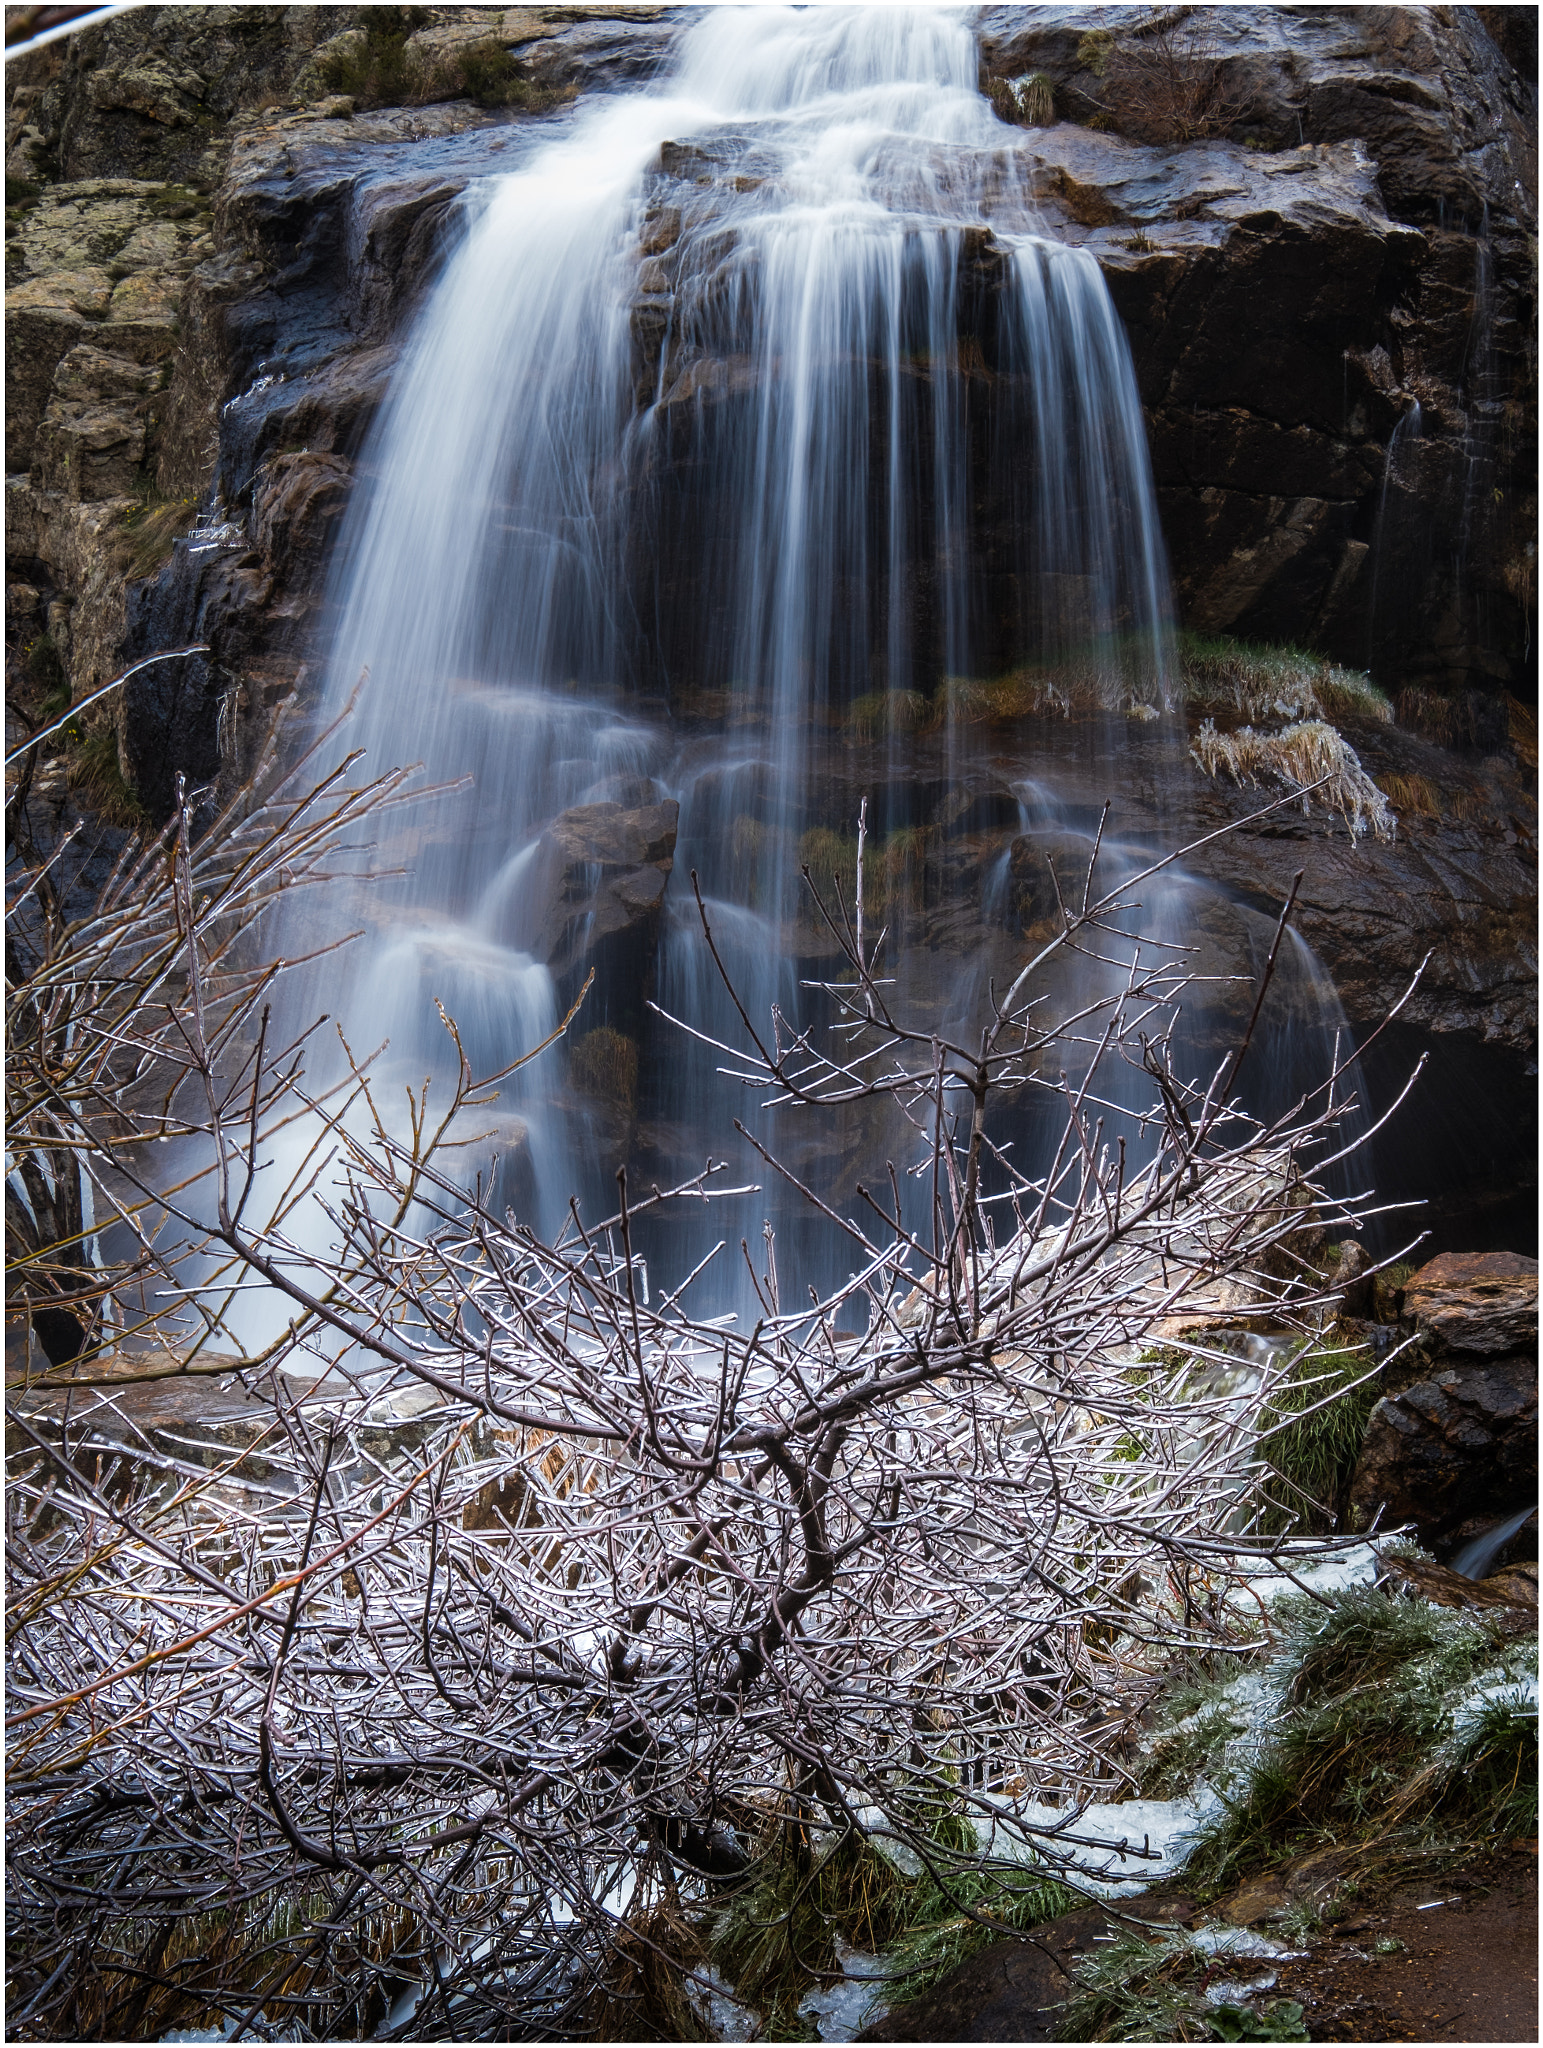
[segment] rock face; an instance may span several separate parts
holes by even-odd
[[[1536,1345],[1538,1330],[1538,1265],[1534,1260],[1505,1252],[1474,1255],[1448,1254],[1425,1264],[1405,1286],[1405,1311],[1415,1319],[1417,1329],[1435,1339],[1446,1351],[1481,1355],[1516,1352]]]
[[[1370,1417],[1363,1453],[1351,1489],[1351,1517],[1364,1528],[1381,1512],[1382,1526],[1411,1522],[1424,1546],[1442,1555],[1481,1523],[1497,1522],[1537,1500],[1537,1262],[1514,1254],[1444,1255],[1421,1269],[1405,1288],[1405,1309],[1413,1316],[1429,1367],[1422,1378],[1380,1401]]]
[[[1098,255],[1132,339],[1181,605],[1191,625],[1270,640],[1309,634],[1340,659],[1460,685],[1523,677],[1534,556],[1536,411],[1530,353],[1537,304],[1528,251],[1536,228],[1535,79],[1498,48],[1480,11],[1408,7],[1208,8],[1178,22],[1154,13],[1135,26],[1124,8],[988,8],[981,26],[984,59],[995,78],[1053,82],[1055,111],[1120,133],[1059,126],[1029,132],[1049,216]],[[1209,104],[1168,104],[1142,57],[1157,37],[1175,73],[1215,77]]]

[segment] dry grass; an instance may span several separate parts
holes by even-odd
[[[1395,716],[1399,725],[1438,745],[1451,746],[1457,735],[1457,723],[1452,702],[1439,693],[1416,686],[1409,686],[1399,691],[1394,703]]]
[[[575,1089],[592,1099],[612,1105],[630,1114],[636,1102],[639,1057],[637,1045],[629,1037],[609,1026],[601,1026],[579,1038],[573,1046],[570,1062],[570,1075]]]
[[[591,2000],[588,2016],[594,2040],[607,2041],[703,2041],[717,2038],[688,1987],[690,1973],[701,1968],[708,1958],[701,1934],[685,1919],[677,1904],[657,1903],[633,1912],[607,1955],[604,1978]]]
[[[1430,778],[1417,774],[1385,773],[1377,778],[1378,785],[1399,817],[1438,817],[1442,815],[1441,795]]]
[[[1210,718],[1203,721],[1192,748],[1192,756],[1213,779],[1225,770],[1237,784],[1276,781],[1303,792],[1303,811],[1317,808],[1342,816],[1353,841],[1370,833],[1386,842],[1396,835],[1396,822],[1384,794],[1366,773],[1354,751],[1334,728],[1322,720],[1300,721],[1277,733],[1258,733],[1250,725],[1229,733],[1219,732]]]
[[[149,501],[130,507],[124,515],[121,529],[114,538],[114,556],[126,581],[138,581],[156,572],[172,554],[175,539],[192,526],[196,515],[196,500],[191,497],[164,501]]]

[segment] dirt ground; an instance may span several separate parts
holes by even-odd
[[[1303,1961],[1282,1968],[1275,1994],[1300,2002],[1312,2040],[1451,2043],[1536,2042],[1539,2038],[1536,1842],[1523,1847],[1509,1846],[1459,1868],[1442,1870],[1435,1881],[1404,1882],[1356,1902],[1357,1909]],[[1378,1944],[1394,1941],[1402,1947],[1379,1955]]]
[[[1431,1875],[1366,1887],[1352,1902],[1352,1909],[1318,1940],[1304,1960],[1282,1965],[1266,2003],[1286,1998],[1300,2003],[1311,2040],[1467,2044],[1539,2041],[1536,1841],[1510,1844],[1460,1863],[1433,1863]],[[929,1994],[893,2008],[860,2035],[862,2040],[896,2042],[1046,2042],[1055,2038],[1056,2008],[1072,1988],[1069,1971],[1112,1926],[1103,1910],[1091,1907],[1037,1929],[1032,1942],[996,1942],[960,1965]],[[1131,1913],[1184,1924],[1207,1917],[1176,1892],[1144,1895],[1127,1903]]]

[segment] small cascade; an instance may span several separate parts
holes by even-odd
[[[1387,644],[1387,627],[1396,610],[1405,607],[1413,594],[1407,587],[1407,573],[1396,578],[1389,573],[1390,560],[1421,559],[1421,548],[1410,549],[1411,536],[1422,530],[1412,522],[1423,521],[1417,494],[1418,445],[1422,434],[1422,409],[1418,398],[1412,398],[1390,437],[1384,460],[1371,548],[1371,590],[1368,608],[1368,666],[1375,666],[1380,649]]]
[[[1451,1570],[1476,1581],[1485,1578],[1497,1554],[1536,1512],[1536,1504],[1530,1504],[1508,1517],[1496,1522],[1461,1547],[1451,1559]]]

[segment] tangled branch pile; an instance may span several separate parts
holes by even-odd
[[[982,1870],[1027,1887],[1077,1870],[1083,1805],[1129,1781],[1110,1739],[1159,1660],[1228,1641],[1227,1592],[1252,1560],[1281,1554],[1254,1425],[1274,1369],[1242,1366],[1223,1334],[1264,1317],[1314,1343],[1330,1303],[1301,1235],[1309,1216],[1355,1227],[1318,1178],[1341,1151],[1342,1073],[1274,1125],[1249,1116],[1238,1090],[1250,1036],[1209,1076],[1179,1072],[1168,1048],[1189,984],[1181,950],[1129,937],[1134,898],[1099,894],[1095,858],[1060,925],[965,1044],[897,1016],[862,902],[814,900],[841,948],[841,977],[822,986],[828,1034],[748,1016],[724,1063],[788,1114],[882,1097],[907,1119],[915,1150],[844,1213],[803,1189],[850,1251],[851,1278],[822,1299],[744,1248],[749,1318],[694,1314],[695,1273],[648,1299],[633,1242],[643,1211],[715,1199],[720,1172],[638,1196],[620,1175],[616,1210],[542,1243],[517,1216],[494,1213],[445,1152],[497,1093],[462,1056],[446,1114],[390,1112],[364,1063],[318,1101],[296,1044],[271,1050],[267,967],[242,967],[245,907],[326,861],[358,818],[399,792],[338,776],[194,844],[188,816],[112,883],[148,907],[60,940],[18,997],[34,1066],[70,1057],[22,1137],[88,1175],[105,1262],[68,1300],[83,1341],[45,1380],[109,1385],[201,1368],[210,1339],[236,1344],[236,1284],[281,1297],[289,1322],[238,1374],[266,1405],[261,1464],[237,1451],[216,1471],[102,1432],[79,1391],[58,1427],[10,1404],[8,1933],[13,2031],[23,2038],[145,2037],[215,2022],[236,2038],[543,2036],[581,2031],[616,1957],[796,1839],[813,1861],[855,1841],[921,1866],[967,1915]],[[1055,1108],[1060,1137],[1043,1173],[1016,1164],[996,1109],[1034,1097]],[[91,942],[107,949],[62,1038],[49,975]],[[137,1148],[174,1129],[202,1177],[162,1186]],[[1053,1014],[1041,994],[1053,959],[1081,960],[1087,999]],[[305,1132],[304,1162],[275,1176],[274,1129]],[[64,1295],[41,1243],[28,1286]],[[1140,1077],[1143,1107],[1118,1108],[1117,1075]]]

